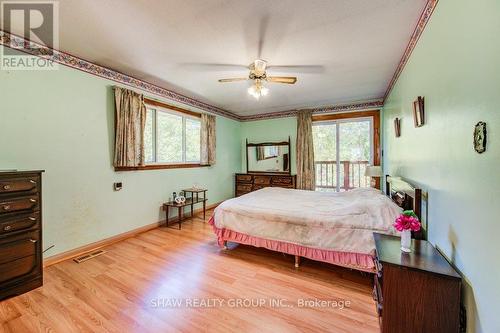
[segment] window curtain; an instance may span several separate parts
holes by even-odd
[[[297,138],[296,143],[297,165],[297,188],[305,190],[315,190],[315,176],[314,153],[312,127],[312,111],[300,111],[297,116]]]
[[[205,165],[214,165],[216,161],[216,117],[208,114],[202,113],[201,116],[201,145],[200,164]]]
[[[143,95],[137,93],[129,90],[118,87],[114,87],[115,97],[115,143],[114,166],[118,167],[137,166],[144,165],[145,160],[144,147],[144,135],[146,116],[146,109]]]
[[[257,146],[256,149],[256,157],[257,161],[264,160],[265,158],[265,147],[263,146]]]

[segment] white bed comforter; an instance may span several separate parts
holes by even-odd
[[[394,234],[393,223],[402,210],[381,192],[375,189],[367,188],[338,193],[331,193],[286,189],[274,187],[268,187],[224,202],[215,209],[214,220],[216,228],[224,228],[252,236],[272,240],[277,240],[309,247],[336,251],[372,254],[374,249],[373,231]]]

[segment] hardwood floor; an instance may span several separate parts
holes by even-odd
[[[369,275],[303,259],[300,268],[294,269],[294,257],[241,245],[227,252],[218,249],[211,226],[199,219],[183,222],[182,230],[158,228],[104,248],[107,253],[80,264],[68,260],[46,268],[44,272],[44,286],[23,295],[0,302],[0,332],[11,332],[195,332],[380,332],[372,294],[372,283]],[[329,306],[300,307],[300,299],[339,301],[350,301],[349,307],[330,302]],[[176,301],[181,303],[177,308],[171,305]]]

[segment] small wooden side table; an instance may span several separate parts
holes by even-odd
[[[170,201],[163,204],[163,208],[166,212],[166,226],[169,227],[169,214],[170,208],[177,208],[178,212],[178,217],[177,221],[179,225],[178,228],[180,231],[182,221],[193,216],[193,206],[191,202],[191,199],[185,199],[187,200],[183,203],[179,204],[174,201]],[[185,207],[190,205],[191,209],[191,216],[185,217],[184,216],[184,207]]]
[[[206,204],[207,200],[206,195],[207,189],[192,188],[188,188],[188,189],[181,190],[185,193],[186,197],[186,203],[189,199],[190,200],[191,208],[191,214],[193,214],[193,206],[198,203],[203,203],[203,218],[205,221],[206,215]],[[203,198],[200,198],[199,194],[203,192]],[[187,197],[187,193],[190,193],[190,197]]]

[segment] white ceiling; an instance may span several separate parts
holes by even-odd
[[[246,115],[308,107],[314,107],[382,98],[427,0],[168,0],[60,0],[60,36],[59,49],[96,63],[122,72],[233,112],[239,115]],[[246,93],[248,82],[218,83],[218,78],[247,76],[249,72],[244,69],[204,66],[195,64],[236,64],[247,65],[259,56],[273,65],[310,65],[323,66],[323,73],[301,73],[268,69],[268,75],[296,75],[299,81],[294,85],[269,84],[270,94],[258,101]],[[263,45],[259,55],[259,40]]]

